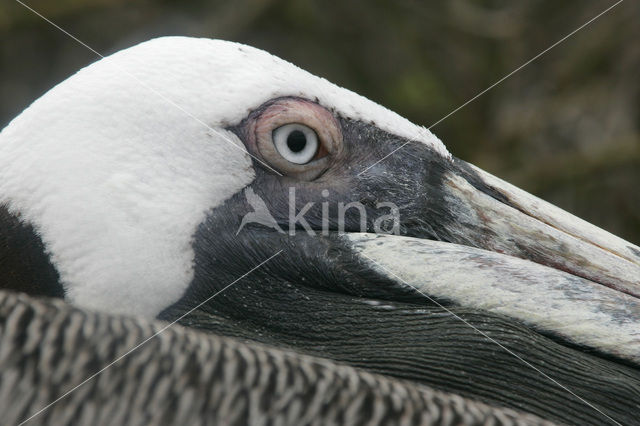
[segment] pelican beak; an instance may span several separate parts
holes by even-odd
[[[365,264],[399,285],[413,287],[420,295],[447,303],[472,307],[511,316],[542,332],[605,354],[640,363],[640,248],[560,209],[461,160],[453,159],[449,165],[427,164],[432,176],[437,174],[437,179],[425,178],[426,183],[414,197],[424,199],[418,203],[421,217],[408,218],[405,236],[366,234],[349,234],[345,237]],[[430,232],[425,232],[426,223]]]
[[[449,196],[449,206],[456,209],[460,229],[459,242],[492,251],[530,260],[589,280],[636,297],[640,297],[640,248],[518,188],[468,163],[464,163],[467,172],[466,176],[447,174],[444,184]]]

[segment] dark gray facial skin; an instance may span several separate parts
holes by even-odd
[[[448,312],[413,289],[371,269],[354,251],[349,242],[338,234],[336,203],[358,201],[367,208],[367,232],[374,232],[374,219],[389,211],[376,209],[377,202],[391,200],[401,209],[399,235],[479,246],[484,234],[490,246],[494,231],[467,223],[463,233],[443,177],[455,175],[507,206],[510,198],[484,183],[471,167],[461,160],[447,161],[424,144],[408,143],[399,155],[393,155],[359,176],[360,172],[407,141],[382,131],[373,124],[338,118],[344,140],[344,151],[323,174],[311,181],[279,176],[255,161],[256,179],[249,187],[262,199],[282,229],[289,230],[289,187],[295,187],[298,212],[308,201],[316,204],[303,216],[316,235],[298,229],[294,236],[251,223],[235,236],[244,215],[253,210],[241,192],[210,212],[194,236],[195,277],[183,298],[160,314],[159,318],[173,321],[282,249],[282,253],[179,321],[184,325],[278,346],[339,361],[388,375],[427,384],[436,388],[537,414],[547,419],[570,424],[606,424],[608,418],[512,355],[517,355],[623,425],[635,422],[640,399],[640,370],[637,365],[569,342],[557,333],[541,334],[512,318],[452,304],[447,298],[436,301],[448,307]],[[346,211],[345,232],[360,232],[360,214],[355,209]],[[330,203],[329,235],[322,235],[322,202]],[[231,129],[245,142],[245,122]],[[457,315],[495,340],[490,340],[454,316]],[[527,247],[521,246],[521,257],[528,257]],[[329,189],[328,198],[321,193]]]

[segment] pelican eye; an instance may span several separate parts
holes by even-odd
[[[317,155],[319,148],[318,136],[315,131],[309,127],[305,125],[297,123],[291,123],[279,127],[273,130],[272,138],[275,146],[279,154],[288,161],[295,164],[305,164],[311,161]]]
[[[310,181],[320,176],[334,164],[343,153],[343,141],[340,123],[333,113],[315,102],[298,98],[287,97],[271,100],[251,113],[243,122],[240,134],[245,138],[244,142],[251,153],[279,174]]]

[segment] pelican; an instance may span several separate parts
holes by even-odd
[[[118,52],[83,69],[39,98],[0,133],[0,280],[4,289],[57,298],[88,312],[133,317],[142,322],[169,321],[210,333],[326,359],[489,404],[527,412],[552,421],[585,424],[636,421],[640,400],[640,248],[535,197],[450,154],[436,135],[375,103],[263,51],[228,41],[164,36]]]

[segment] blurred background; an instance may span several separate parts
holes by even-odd
[[[335,83],[355,91],[427,127],[616,2],[606,1],[550,0],[482,0],[400,1],[242,0],[230,1],[202,0],[22,0],[104,55],[160,35],[181,35],[228,39],[265,49]],[[640,1],[627,0],[587,27],[432,129],[456,155],[636,244],[640,242]],[[0,128],[51,87],[98,57],[13,0],[4,0],[0,10]]]

